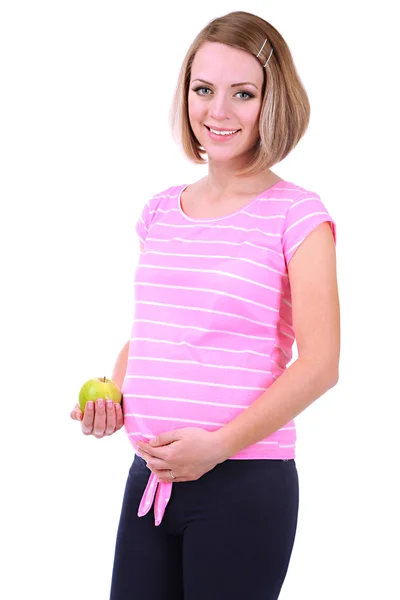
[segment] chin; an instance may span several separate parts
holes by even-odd
[[[216,151],[214,148],[210,148],[204,147],[205,151],[207,154],[208,158],[216,162],[224,162],[238,159],[248,154],[248,149],[233,150],[223,149],[222,148]]]

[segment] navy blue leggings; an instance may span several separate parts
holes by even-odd
[[[299,493],[298,475],[295,460],[227,460],[195,481],[175,483],[161,525],[155,527],[153,507],[145,517],[137,517],[138,507],[150,473],[143,459],[136,455],[127,479],[116,543],[110,600],[277,600],[286,575],[294,542],[297,524]]]

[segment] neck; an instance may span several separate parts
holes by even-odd
[[[233,168],[233,164],[221,163],[216,163],[209,160],[208,169],[208,174],[203,180],[205,188],[208,194],[215,199],[223,200],[229,197],[252,194],[261,190],[265,189],[282,179],[274,173],[269,168],[261,173],[245,176],[238,176],[237,173],[238,168]]]

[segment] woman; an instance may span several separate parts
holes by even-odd
[[[135,276],[135,315],[131,338],[119,355],[113,375],[123,394],[123,407],[88,404],[84,416],[76,406],[71,416],[82,421],[82,432],[100,437],[125,427],[136,453],[127,481],[117,538],[111,594],[111,600],[200,600],[227,599],[272,600],[278,598],[287,571],[295,537],[298,512],[298,476],[295,461],[295,417],[338,381],[340,333],[335,251],[336,226],[317,194],[281,178],[269,169],[289,154],[304,134],[309,121],[309,103],[286,44],[279,32],[261,18],[241,11],[213,20],[195,39],[183,63],[173,104],[172,121],[189,158],[201,164],[207,155],[208,175],[194,184],[174,186],[155,196],[145,205],[136,227],[142,250]],[[288,368],[295,339],[299,357]]]

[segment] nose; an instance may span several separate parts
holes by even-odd
[[[209,106],[209,111],[210,117],[216,120],[223,120],[229,117],[230,111],[229,103],[229,99],[222,93],[215,93],[214,97],[213,97]]]

